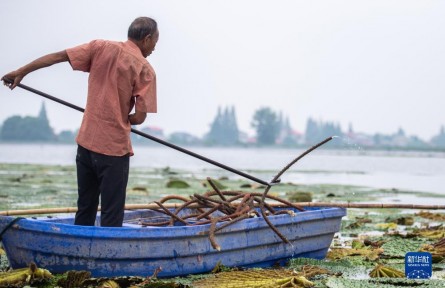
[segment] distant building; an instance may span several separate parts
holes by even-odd
[[[163,129],[159,127],[153,126],[146,126],[138,130],[140,131],[162,140],[165,140],[166,137],[164,136]],[[131,140],[133,144],[148,145],[154,145],[156,142],[141,136],[134,133],[131,133]]]
[[[180,145],[201,145],[202,143],[201,139],[189,133],[185,132],[175,132],[171,134],[168,136],[170,142]]]

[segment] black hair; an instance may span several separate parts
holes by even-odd
[[[141,40],[145,38],[145,37],[149,35],[153,35],[157,30],[157,23],[154,19],[147,17],[139,17],[134,20],[131,24],[128,30],[128,38],[135,40]]]

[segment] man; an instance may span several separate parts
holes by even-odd
[[[146,17],[141,17],[134,20],[131,24],[128,31],[128,40],[124,42],[119,42],[100,40],[94,40],[89,43],[44,56],[2,77],[4,84],[14,89],[27,74],[36,70],[58,63],[68,61],[74,70],[89,72],[88,91],[87,103],[79,132],[76,139],[78,146],[76,159],[78,190],[78,209],[75,219],[75,225],[94,226],[100,196],[101,204],[101,226],[116,227],[122,226],[129,169],[129,158],[133,153],[130,138],[131,125],[141,124],[145,121],[147,113],[156,113],[157,108],[156,97],[156,77],[153,69],[146,59],[154,50],[159,37],[156,20]],[[4,79],[10,79],[14,83],[9,83]],[[130,114],[134,107],[135,112]]]

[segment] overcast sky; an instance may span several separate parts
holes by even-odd
[[[0,13],[2,40],[0,47],[0,74],[3,75],[43,55],[88,42],[96,38],[125,41],[128,27],[133,19],[140,16],[148,16],[157,19],[160,31],[160,39],[155,51],[148,59],[156,70],[158,82],[158,113],[149,115],[144,124],[162,127],[167,134],[177,131],[188,131],[200,137],[207,132],[219,106],[235,106],[239,127],[252,134],[250,123],[255,110],[266,106],[287,115],[294,129],[304,133],[307,118],[338,122],[345,131],[351,123],[355,131],[390,134],[402,127],[408,135],[417,135],[426,140],[437,134],[445,119],[445,1],[371,0],[367,1],[227,0],[157,0],[127,1],[105,0],[99,1],[15,0],[2,2]],[[22,83],[81,106],[85,105],[88,74],[74,71],[65,63],[40,70],[27,76]],[[0,91],[0,122],[13,115],[37,115],[43,99],[19,88],[12,92],[1,86]],[[46,106],[51,125],[58,132],[65,129],[74,130],[80,126],[81,113],[46,100]]]

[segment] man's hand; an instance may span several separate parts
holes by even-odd
[[[128,118],[131,125],[137,125],[141,124],[145,121],[146,117],[147,114],[145,112],[141,112],[136,110],[134,114],[130,114]]]
[[[14,71],[13,71],[3,76],[1,79],[2,80],[4,85],[10,88],[11,90],[15,88],[22,80],[26,75],[22,73],[18,70]],[[12,82],[12,83],[10,82],[11,80]]]

